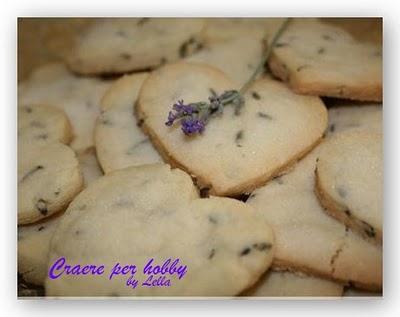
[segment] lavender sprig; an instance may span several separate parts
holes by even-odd
[[[279,38],[288,25],[290,18],[286,18],[274,36],[272,42],[268,47],[262,59],[258,65],[255,71],[246,83],[242,86],[240,90],[228,90],[219,95],[213,90],[211,90],[211,96],[208,98],[209,102],[199,102],[184,104],[184,100],[180,100],[172,106],[172,111],[169,112],[167,120],[165,124],[168,126],[172,126],[176,121],[180,122],[183,133],[187,135],[191,135],[203,132],[210,118],[217,115],[222,115],[225,105],[233,105],[235,114],[239,115],[241,109],[245,103],[243,95],[248,89],[252,83],[263,69],[265,64],[269,58],[276,43]]]

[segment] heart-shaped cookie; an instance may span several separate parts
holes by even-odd
[[[49,260],[49,270],[53,278],[48,277],[45,284],[47,296],[133,296],[137,295],[154,296],[228,296],[237,294],[253,284],[271,264],[274,252],[274,241],[272,231],[267,223],[256,216],[253,209],[240,201],[228,198],[216,197],[201,199],[189,175],[178,169],[171,170],[169,166],[164,164],[155,164],[116,170],[97,180],[79,194],[70,205],[62,218],[51,243]],[[148,287],[142,284],[148,280],[149,275],[144,273],[145,265],[152,259],[151,266],[162,265],[167,259],[171,259],[170,264],[178,258],[180,265],[186,265],[186,272],[181,275],[165,273],[163,276],[170,281],[170,286]],[[104,274],[63,275],[55,277],[64,270],[56,261],[61,258],[65,258],[65,265],[82,266],[89,265],[104,266]],[[136,273],[116,274],[109,278],[111,271],[117,262],[120,266],[136,265]],[[138,283],[136,287],[126,281],[132,276]],[[161,274],[155,273],[154,278],[159,278]]]
[[[136,107],[137,114],[143,122],[142,127],[167,162],[184,169],[194,176],[202,187],[209,187],[212,194],[219,195],[236,195],[253,189],[277,175],[286,167],[307,153],[320,139],[327,125],[327,111],[320,98],[293,94],[284,84],[268,78],[262,78],[253,83],[244,96],[245,104],[238,115],[233,106],[226,106],[223,115],[212,118],[201,135],[185,136],[177,124],[171,127],[165,125],[170,107],[180,99],[187,103],[207,101],[213,90],[219,94],[227,90],[238,88],[224,73],[207,65],[191,63],[179,63],[166,66],[153,72],[143,84]]]

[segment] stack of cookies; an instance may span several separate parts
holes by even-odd
[[[32,285],[45,287],[38,294],[48,296],[100,296],[104,297],[159,296],[337,297],[362,295],[382,296],[383,195],[382,120],[382,52],[380,46],[358,41],[343,29],[317,19],[292,19],[275,42],[275,37],[285,19],[193,19],[123,18],[117,19],[96,19],[78,36],[63,61],[38,67],[18,86],[18,271],[21,283],[20,295],[32,295]],[[200,133],[186,135],[178,124],[166,124],[171,108],[207,101],[228,91],[239,90],[244,84],[246,89],[241,96],[241,108],[227,104],[210,119]],[[149,277],[143,269],[151,259],[158,264],[177,259],[185,271],[168,276],[168,283],[159,280],[150,286],[143,283]],[[261,74],[248,83],[268,48],[272,51]],[[106,268],[106,274],[92,274],[98,265]],[[81,270],[85,265],[91,269],[85,273]]]

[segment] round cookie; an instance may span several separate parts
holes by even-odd
[[[225,196],[231,196],[250,191],[274,177],[282,170],[312,149],[322,136],[327,125],[327,112],[320,98],[295,95],[282,83],[266,78],[255,81],[244,96],[245,104],[238,114],[231,105],[226,106],[223,114],[210,120],[202,134],[189,137],[184,135],[177,124],[170,127],[165,124],[169,111],[178,100],[183,100],[186,104],[207,100],[213,90],[219,94],[237,87],[223,72],[204,64],[184,63],[167,65],[153,72],[143,84],[136,107],[136,113],[143,122],[142,128],[150,137],[153,143],[166,161],[187,171],[194,176],[200,186],[210,188],[210,193]]]
[[[335,280],[344,283],[350,283],[364,289],[375,290],[382,290],[382,248],[367,241],[347,228],[341,223],[327,214],[320,204],[314,192],[315,179],[314,174],[317,159],[321,150],[321,144],[295,165],[293,169],[283,176],[279,177],[253,192],[247,201],[273,228],[276,242],[276,251],[273,266],[282,269],[290,269]]]
[[[343,285],[332,281],[304,274],[299,272],[279,271],[270,270],[263,275],[263,276],[254,287],[244,293],[243,296],[268,297],[338,297],[342,295],[343,291]]]
[[[54,143],[42,146],[38,146],[35,144],[27,144],[19,140],[18,171],[18,224],[25,224],[32,223],[49,216],[64,209],[81,189],[83,185],[83,181],[78,161],[74,152],[66,145],[59,143]]]
[[[252,208],[237,200],[216,197],[201,199],[189,175],[178,169],[171,170],[168,165],[154,164],[117,170],[97,180],[76,197],[68,208],[55,233],[51,244],[49,266],[50,270],[60,257],[64,257],[68,264],[81,264],[104,265],[104,274],[94,275],[64,275],[56,277],[61,270],[54,270],[55,279],[47,278],[45,285],[47,296],[228,296],[237,294],[254,283],[271,264],[274,252],[274,240],[272,231],[267,223],[256,216]],[[145,287],[142,283],[146,281],[148,276],[144,274],[145,265],[153,258],[153,266],[169,259],[178,260],[183,269],[179,279],[175,273],[165,277],[170,280],[170,287]],[[137,270],[133,276],[139,283],[136,288],[126,284],[132,274],[108,276],[117,262],[121,265],[136,265]]]
[[[346,103],[339,106],[329,108],[328,113],[328,123],[327,136],[344,131],[351,130],[364,131],[376,133],[383,133],[382,124],[383,116],[382,105],[357,105],[350,103]]]
[[[315,173],[316,180],[315,189],[321,203],[329,214],[367,239],[380,244],[382,243],[383,209],[383,193],[382,189],[383,179],[382,135],[351,131],[338,134],[329,139],[324,145],[319,155]]]
[[[114,83],[106,93],[102,99],[101,104],[101,115],[98,117],[95,128],[95,140],[97,156],[104,172],[108,173],[115,170],[131,166],[161,162],[162,160],[148,138],[140,129],[134,114],[134,107],[141,85],[148,75],[147,73],[139,73],[125,76]]]
[[[274,75],[287,82],[292,90],[297,93],[309,95],[324,96],[366,101],[382,101],[382,48],[368,43],[360,43],[353,39],[351,35],[341,28],[308,19],[293,19],[275,46],[269,62],[270,69]],[[273,35],[269,34],[269,42]]]
[[[203,19],[165,18],[116,18],[114,19],[105,19],[93,24],[77,39],[75,47],[71,51],[66,60],[70,68],[75,72],[82,74],[125,73],[129,71],[153,68],[168,62],[173,62],[185,57],[202,47],[201,40],[204,23]]]
[[[261,40],[247,37],[242,37],[230,41],[211,45],[185,59],[186,62],[196,62],[205,63],[219,69],[239,84],[244,84],[256,70],[257,65],[261,59],[263,51]]]
[[[76,151],[81,151],[94,145],[93,132],[95,121],[100,112],[99,105],[101,98],[110,85],[112,84],[113,80],[103,80],[95,78],[87,78],[79,77],[74,75],[66,69],[65,65],[58,63],[50,63],[35,69],[29,77],[18,86],[18,105],[36,106],[38,104],[49,104],[65,112],[68,117],[73,129],[73,138],[70,146]]]
[[[48,256],[50,241],[57,226],[62,216],[55,215],[55,216],[38,223],[18,227],[18,273],[21,274],[25,281],[37,285],[43,285],[47,274]]]
[[[18,228],[18,273],[22,275],[23,279],[27,282],[37,285],[43,285],[47,275],[48,255],[50,247],[50,242],[54,232],[63,215],[55,215],[35,224],[20,226]],[[84,179],[84,186],[86,186],[102,175],[101,169],[97,162],[94,149],[92,148],[80,153],[78,157]]]
[[[30,144],[35,144],[40,145],[57,142],[68,144],[72,138],[71,127],[67,117],[63,111],[52,106],[44,105],[27,106],[27,105],[18,107],[18,140]]]

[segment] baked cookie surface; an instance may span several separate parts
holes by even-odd
[[[37,285],[43,285],[47,274],[48,257],[50,241],[59,222],[60,216],[55,216],[45,220],[46,221],[35,224],[18,227],[18,273],[21,274],[25,281]]]
[[[317,159],[321,149],[320,145],[294,166],[293,170],[253,192],[247,201],[273,228],[276,241],[276,251],[273,266],[283,269],[292,269],[335,280],[344,283],[350,283],[364,289],[377,290],[382,289],[382,247],[370,243],[327,214],[319,202],[314,192],[315,179],[314,174]]]
[[[202,47],[202,33],[204,25],[203,19],[168,18],[116,18],[112,19],[105,19],[90,26],[81,36],[65,61],[73,71],[82,74],[125,73],[129,71],[153,68],[168,62],[174,62],[189,55]]]
[[[71,127],[64,112],[54,107],[45,105],[37,105],[33,106],[18,106],[18,224],[25,224],[32,223],[62,210],[82,188],[82,177],[78,161],[74,152],[65,143],[69,142],[71,135]]]
[[[113,80],[104,80],[96,78],[86,78],[76,76],[69,72],[63,64],[59,63],[49,63],[34,70],[30,76],[18,85],[18,103],[22,106],[35,106],[38,104],[48,104],[57,108],[65,112],[72,126],[72,139],[70,146],[76,151],[82,151],[94,145],[93,132],[96,119],[100,112],[99,104],[101,98],[110,85],[112,84]]]
[[[72,131],[70,123],[66,115],[63,111],[52,106],[44,105],[33,105],[35,106],[26,105],[18,107],[18,141],[31,145],[34,144],[41,145],[59,142],[67,144],[71,141],[72,135]]]
[[[338,297],[342,295],[343,291],[343,285],[332,281],[296,272],[268,270],[260,279],[254,287],[244,293],[243,296],[268,297]]]
[[[83,275],[77,276],[64,274],[58,278],[45,280],[46,295],[53,296],[133,296],[137,295],[152,296],[228,296],[238,294],[244,289],[251,286],[271,264],[274,252],[274,240],[272,231],[266,223],[256,216],[252,208],[237,200],[214,197],[206,199],[200,199],[190,177],[179,169],[171,170],[168,165],[155,164],[127,168],[113,172],[97,180],[87,188],[71,203],[55,233],[51,243],[49,267],[60,257],[64,257],[68,263],[86,265],[105,265],[105,275]],[[151,258],[159,264],[167,259],[179,260],[180,265],[186,265],[186,272],[179,278],[174,274],[167,276],[171,283],[170,287],[147,287],[139,284],[134,288],[126,284],[130,275],[115,275],[109,280],[110,270],[117,263],[122,265],[135,264],[138,269],[134,276],[141,283],[146,281],[147,276],[142,270]]]
[[[144,164],[148,164],[162,162],[161,158],[153,146],[148,138],[141,130],[134,114],[134,105],[138,96],[139,91],[144,80],[148,77],[148,73],[139,73],[125,76],[117,81],[106,93],[102,99],[101,106],[101,113],[97,120],[95,128],[95,138],[96,150],[99,161],[105,173],[122,168]]]
[[[22,275],[23,279],[27,282],[37,285],[43,285],[48,271],[48,257],[50,246],[50,242],[57,226],[64,214],[58,214],[45,219],[37,223],[18,227],[18,273]],[[78,155],[78,157],[84,180],[85,187],[102,175],[101,167],[97,164],[95,153],[93,147]]]
[[[337,27],[313,20],[303,19],[296,19],[291,21],[279,40],[275,45],[272,56],[269,60],[269,66],[274,75],[287,82],[291,88],[297,93],[309,95],[324,96],[366,101],[382,101],[382,52],[380,47],[367,43],[360,43],[353,39],[351,35],[342,29]]]
[[[67,146],[61,143],[54,143],[42,146],[29,145],[19,142],[18,171],[18,224],[26,224],[34,222],[49,216],[57,212],[62,211],[81,189],[83,185],[83,180],[78,160],[74,152]]]
[[[324,144],[318,158],[315,173],[316,180],[315,185],[316,194],[328,213],[370,241],[382,244],[383,210],[383,193],[382,189],[383,179],[382,134],[348,131],[333,136]]]
[[[240,38],[236,38],[230,41],[211,45],[185,59],[186,62],[195,62],[208,64],[221,70],[227,75],[239,84],[244,84],[254,72],[258,64],[262,57],[263,47],[261,40],[248,37],[244,37]]]
[[[344,131],[352,130],[363,131],[367,131],[375,133],[383,133],[383,116],[382,105],[377,104],[365,105],[355,105],[351,103],[346,103],[336,107],[332,107],[328,109],[328,124],[327,135],[330,136],[330,135]]]
[[[165,125],[168,114],[173,104],[180,100],[188,103],[207,100],[212,90],[220,94],[225,91],[237,88],[233,82],[222,72],[205,64],[179,63],[165,66],[153,72],[143,84],[136,107],[138,118],[143,121],[142,127],[164,159],[172,165],[181,167],[194,176],[201,187],[209,187],[211,194],[231,196],[250,191],[275,176],[283,169],[312,149],[322,136],[327,125],[327,111],[321,100],[317,97],[301,96],[294,94],[281,83],[267,78],[257,80],[244,96],[245,104],[238,114],[232,106],[225,106],[223,114],[211,119],[201,135],[185,136],[177,124],[171,127]]]

